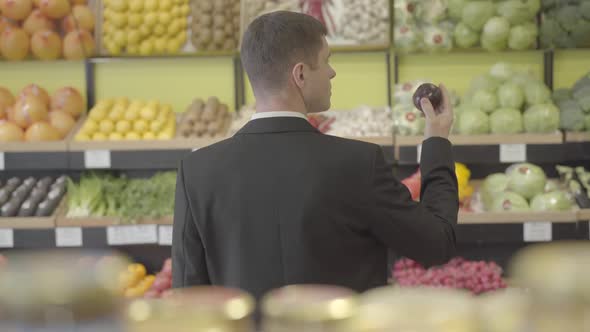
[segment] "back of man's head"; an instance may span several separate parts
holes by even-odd
[[[323,39],[326,35],[327,31],[323,24],[311,16],[304,14],[286,11],[277,11],[257,17],[248,27],[243,37],[241,48],[241,59],[245,70],[255,90],[275,91],[282,88],[287,81],[293,67],[297,63],[302,62],[312,67],[317,64],[318,55],[323,45]]]

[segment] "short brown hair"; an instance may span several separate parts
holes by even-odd
[[[314,67],[317,63],[317,58],[323,44],[323,37],[327,35],[327,30],[323,24],[311,16],[299,13],[286,11],[277,11],[259,16],[249,25],[243,37],[241,48],[241,58],[243,66],[253,86],[267,89],[280,88],[288,77],[288,72],[295,63],[302,62]]]

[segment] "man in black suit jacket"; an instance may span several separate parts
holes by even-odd
[[[362,291],[387,284],[387,248],[428,265],[443,263],[453,256],[455,247],[454,227],[458,211],[458,194],[450,143],[447,139],[453,116],[448,93],[442,86],[444,101],[436,111],[427,99],[422,100],[426,121],[426,136],[422,146],[422,194],[420,203],[414,202],[405,186],[393,177],[391,168],[386,165],[381,148],[377,145],[320,134],[306,119],[306,114],[325,111],[330,108],[331,80],[336,74],[328,63],[330,51],[325,38],[326,29],[310,16],[288,12],[274,12],[253,20],[244,36],[241,52],[242,61],[255,92],[257,115],[232,138],[194,152],[182,160],[178,172],[172,251],[174,288],[210,284],[242,288],[259,297],[271,289],[290,284],[313,283],[339,285]]]

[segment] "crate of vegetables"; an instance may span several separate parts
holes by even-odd
[[[56,178],[48,176],[39,178],[31,177],[21,178],[17,177],[13,177],[0,181],[0,227],[15,228],[50,228],[55,226],[55,217],[61,206],[66,190],[67,177],[63,175]]]

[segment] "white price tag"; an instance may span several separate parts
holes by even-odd
[[[84,159],[85,167],[90,169],[95,168],[111,168],[111,155],[109,150],[89,150],[84,152]]]
[[[421,161],[422,145],[423,144],[419,144],[417,147],[417,162],[420,163]]]
[[[548,242],[552,240],[552,222],[525,222],[523,227],[524,239],[525,242]]]
[[[0,229],[0,248],[13,248],[14,246],[14,233],[13,229]]]
[[[82,228],[78,227],[59,227],[55,229],[56,243],[56,247],[80,247],[83,245],[82,234]]]
[[[5,168],[5,156],[4,152],[0,152],[0,170],[4,170]]]
[[[107,243],[110,245],[124,245],[147,244],[153,244],[158,243],[158,234],[157,225],[130,225],[128,226],[111,226],[107,228]]]
[[[159,234],[158,239],[159,245],[166,246],[170,246],[172,245],[173,227],[169,225],[161,225],[163,226],[159,226]]]
[[[522,162],[526,161],[526,144],[500,144],[500,162],[505,163]]]

